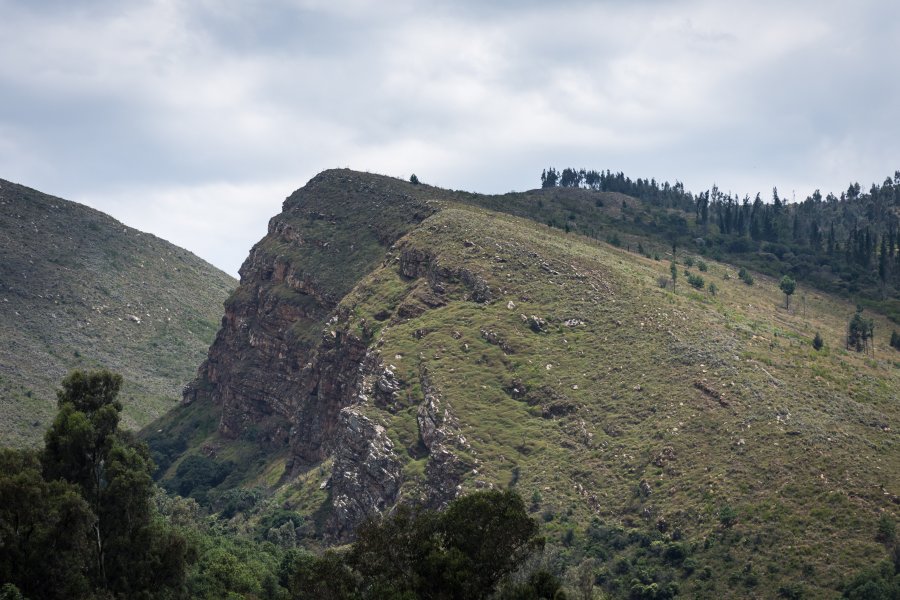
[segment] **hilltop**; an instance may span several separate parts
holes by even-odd
[[[56,410],[56,388],[67,371],[77,368],[110,368],[124,375],[123,395],[125,424],[133,429],[144,425],[174,406],[213,338],[220,321],[222,304],[236,284],[234,279],[185,250],[152,235],[135,230],[98,211],[0,179],[0,337],[0,446],[33,445],[40,441]]]
[[[389,513],[399,502],[438,508],[470,490],[512,487],[527,499],[551,544],[543,560],[572,579],[583,571],[610,594],[646,597],[674,586],[688,597],[836,597],[848,577],[888,557],[885,534],[896,520],[900,488],[898,440],[900,357],[888,344],[891,322],[873,312],[875,354],[844,350],[846,326],[856,307],[844,299],[800,285],[788,311],[776,279],[756,272],[752,286],[738,277],[738,267],[703,256],[699,247],[672,253],[669,241],[615,224],[644,210],[642,201],[619,193],[561,188],[495,196],[450,191],[347,170],[324,171],[289,198],[241,269],[241,284],[228,300],[222,327],[182,404],[145,431],[165,486],[199,500],[265,536],[290,520],[292,542],[310,547],[344,543],[367,516]],[[552,227],[552,215],[590,215],[600,232]],[[819,352],[810,345],[817,331],[826,343]],[[678,276],[673,290],[669,268],[674,259]]]

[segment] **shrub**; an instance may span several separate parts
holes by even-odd
[[[420,184],[420,182],[418,178],[415,174],[412,174],[409,179],[409,182],[414,185],[416,185]]]
[[[697,289],[703,289],[705,284],[703,277],[698,275],[688,274],[687,279],[688,283],[693,287]]]
[[[818,351],[824,347],[824,342],[819,332],[816,332],[815,336],[812,343],[814,349]]]
[[[717,293],[717,287],[714,283],[710,283],[708,287],[708,289],[711,295],[715,296]]]
[[[693,266],[694,262],[693,258],[688,256],[689,257],[685,257],[684,262],[685,266],[689,268]]]
[[[878,524],[876,536],[876,540],[892,547],[896,539],[896,525],[893,519],[887,514],[883,514],[880,518]]]
[[[708,270],[708,266],[706,262],[702,260],[698,260],[698,268],[701,272],[705,272]]]
[[[233,463],[219,463],[213,459],[202,455],[190,455],[181,462],[176,471],[176,476],[171,482],[171,488],[178,492],[181,496],[185,497],[206,491],[211,488],[215,487],[223,481],[233,467]]]
[[[735,510],[729,505],[725,505],[720,509],[719,514],[719,518],[720,522],[724,527],[729,528],[733,526],[737,521],[737,514]]]

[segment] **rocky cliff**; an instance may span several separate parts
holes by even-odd
[[[241,283],[226,303],[222,326],[196,379],[185,391],[184,402],[208,401],[220,408],[219,432],[227,438],[248,437],[276,448],[289,445],[302,464],[324,458],[323,442],[333,438],[341,409],[352,402],[367,344],[360,337],[326,328],[340,301],[355,284],[382,261],[391,244],[436,209],[416,189],[388,177],[360,176],[344,169],[322,173],[285,200],[282,213],[270,219],[268,235],[255,246],[240,270]]]

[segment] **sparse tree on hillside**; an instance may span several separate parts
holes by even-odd
[[[409,179],[409,182],[414,185],[416,185],[420,184],[420,182],[416,174],[412,174]]]
[[[847,342],[846,345],[847,349],[853,349],[859,352],[868,352],[869,340],[873,338],[874,334],[874,323],[872,319],[867,319],[862,316],[862,306],[857,306],[857,309],[848,326]]]
[[[789,309],[789,301],[790,297],[794,292],[796,288],[796,283],[794,279],[787,275],[784,275],[781,280],[779,286],[781,290],[785,295],[786,301],[786,309]]]
[[[677,266],[674,260],[670,264],[670,272],[673,285],[673,292],[675,291],[678,272]]]
[[[818,351],[822,349],[824,345],[824,342],[819,332],[816,332],[815,336],[812,343],[814,349]]]

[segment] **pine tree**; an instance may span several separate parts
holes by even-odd
[[[824,346],[824,342],[819,332],[816,332],[812,343],[814,350],[821,350]]]

